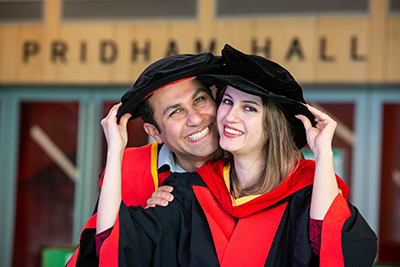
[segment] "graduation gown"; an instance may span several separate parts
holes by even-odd
[[[347,202],[348,187],[338,177],[338,184],[343,193],[336,197],[324,219],[321,236],[321,246],[320,259],[312,254],[309,238],[309,210],[315,167],[314,161],[302,160],[298,165],[295,171],[273,190],[260,196],[250,196],[233,200],[229,192],[229,163],[225,160],[220,160],[214,163],[209,162],[195,173],[173,174],[165,180],[165,184],[173,185],[175,200],[166,207],[158,207],[145,210],[140,207],[127,208],[124,202],[121,206],[119,218],[113,230],[119,246],[118,253],[110,253],[111,247],[103,246],[111,240],[106,239],[100,251],[100,259],[108,261],[109,266],[320,266],[371,266],[375,258],[377,247],[377,238],[356,208]]]
[[[146,206],[146,202],[151,196],[153,192],[157,190],[158,186],[170,175],[169,171],[158,173],[157,163],[159,148],[158,143],[154,142],[145,146],[137,148],[132,147],[126,148],[124,152],[121,171],[122,191],[122,199],[127,205]],[[66,266],[68,267],[89,266],[99,266],[99,262],[96,253],[95,244],[95,240],[97,213],[97,204],[96,206],[93,215],[87,222],[81,232],[79,243],[77,248]],[[100,188],[102,185],[104,171],[100,178]],[[106,266],[101,264],[100,266]]]

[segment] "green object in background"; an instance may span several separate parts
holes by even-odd
[[[42,249],[41,254],[41,263],[42,261],[41,267],[64,267],[68,261],[71,257],[75,249],[74,247],[58,247],[54,246],[56,247],[46,247]]]

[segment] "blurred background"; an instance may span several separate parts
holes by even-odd
[[[286,67],[303,86],[306,100],[334,117],[338,123],[334,144],[335,169],[350,187],[350,201],[357,206],[379,237],[379,248],[376,265],[400,266],[400,0],[282,0],[278,1],[260,0],[19,0],[10,1],[0,0],[0,266],[63,266],[78,242],[80,231],[91,214],[98,195],[98,176],[104,165],[105,145],[100,124],[101,119],[131,85],[146,66],[165,56],[181,53],[213,52],[218,55],[226,42],[245,53],[252,53],[269,58]],[[139,146],[149,142],[139,118],[129,123],[129,146]],[[313,156],[305,150],[307,157]]]

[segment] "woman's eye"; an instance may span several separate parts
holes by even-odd
[[[257,109],[254,108],[250,106],[246,106],[245,109],[245,110],[253,112],[257,112]]]
[[[222,102],[227,105],[232,105],[233,103],[231,100],[227,99],[223,99],[223,101]]]

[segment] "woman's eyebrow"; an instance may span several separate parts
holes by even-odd
[[[258,106],[260,106],[260,104],[252,100],[243,100],[240,102],[245,103],[254,104]],[[234,98],[227,93],[224,93],[224,95],[232,99]]]
[[[256,104],[254,105],[260,106],[260,104],[252,100],[244,100],[241,102],[245,103]]]

